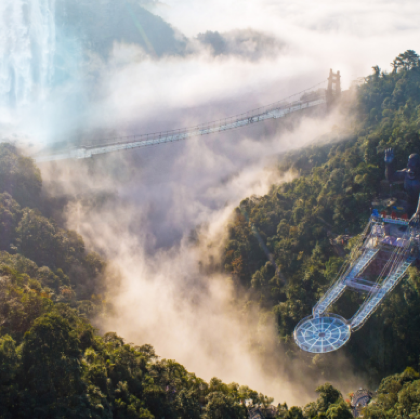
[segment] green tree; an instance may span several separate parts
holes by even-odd
[[[85,393],[86,387],[82,380],[82,372],[81,355],[76,335],[66,320],[55,314],[47,314],[37,319],[31,329],[26,333],[23,342],[22,357],[23,367],[22,374],[25,382],[26,394],[22,415],[32,417],[35,413],[36,417],[70,417],[77,418],[90,416],[89,404]]]
[[[19,358],[16,350],[15,341],[10,336],[6,335],[0,338],[0,414],[1,418],[15,417],[18,406],[19,388],[16,382],[17,372],[18,374]]]
[[[7,143],[2,143],[0,146],[0,193],[8,193],[23,207],[27,206],[36,207],[39,203],[39,199],[42,183],[40,172],[31,158],[21,156],[17,151],[16,147]]]
[[[219,391],[215,391],[209,393],[206,398],[207,403],[204,409],[205,414],[205,418],[214,419],[222,419],[220,418],[228,419],[243,418],[247,418],[247,412],[245,406],[244,406],[238,402],[231,396]]]

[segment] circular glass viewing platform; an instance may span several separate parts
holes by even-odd
[[[345,319],[338,315],[332,314],[328,314],[323,316],[315,318],[311,316],[304,318],[296,327],[294,331],[294,338],[296,343],[302,350],[313,353],[326,353],[334,351],[341,347],[350,339],[351,329],[350,325]]]

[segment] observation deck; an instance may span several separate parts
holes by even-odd
[[[349,340],[351,332],[350,324],[345,319],[338,315],[333,314],[329,314],[326,316],[314,318],[310,316],[302,320],[295,329],[294,334],[294,339],[302,350],[313,353],[324,353],[333,351],[339,348]]]
[[[302,350],[313,353],[327,353],[339,349],[350,339],[351,333],[356,331],[362,327],[385,299],[406,275],[408,269],[418,257],[420,241],[420,228],[418,224],[411,227],[406,217],[398,218],[393,213],[391,218],[386,213],[379,214],[375,209],[364,231],[360,236],[359,244],[354,249],[349,259],[342,267],[336,281],[313,308],[312,315],[305,318],[295,327],[294,334],[295,341]],[[351,290],[366,294],[366,299],[354,316],[349,320],[327,311],[347,290]],[[377,281],[372,281],[373,276]]]

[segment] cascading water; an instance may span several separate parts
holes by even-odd
[[[68,143],[79,141],[81,131],[87,131],[96,124],[94,117],[102,112],[95,101],[104,92],[97,89],[102,72],[106,68],[116,43],[124,42],[146,48],[151,42],[160,54],[177,52],[180,43],[175,38],[173,29],[159,18],[146,11],[135,1],[130,1],[130,8],[126,7],[126,1],[112,0],[0,0],[0,141],[14,141],[22,144],[39,147],[55,142]]]
[[[54,58],[56,46],[55,21],[55,0],[0,0],[0,107],[9,111],[32,103],[37,100],[45,97],[52,82],[54,71]]]

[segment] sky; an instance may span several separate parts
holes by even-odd
[[[385,69],[390,69],[389,64],[394,56],[408,49],[417,49],[420,30],[417,23],[420,13],[420,4],[415,1],[392,1],[388,0],[364,1],[343,1],[323,0],[314,2],[309,0],[291,1],[254,0],[246,2],[231,0],[203,0],[199,2],[192,0],[165,0],[153,8],[157,13],[188,36],[193,37],[204,30],[225,32],[237,28],[250,28],[274,34],[288,44],[287,56],[297,61],[291,70],[279,65],[278,74],[283,77],[293,72],[297,73],[325,71],[320,69],[329,68],[340,69],[343,76],[343,83],[346,87],[355,78],[364,76],[370,71],[370,67],[376,64]],[[303,57],[307,60],[306,64],[299,65]]]

